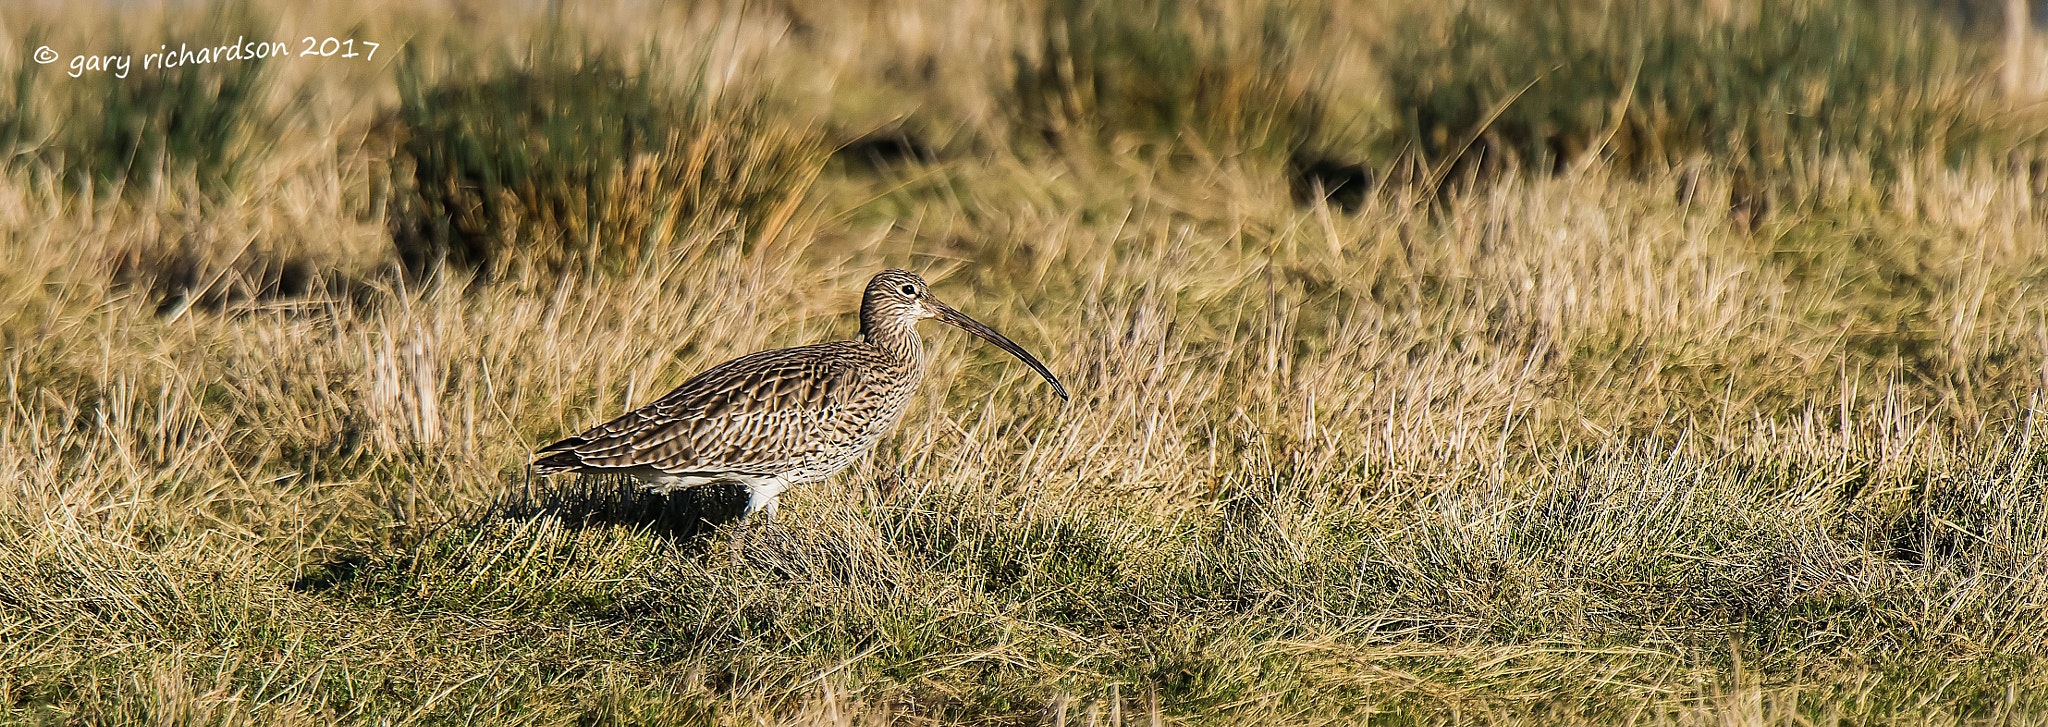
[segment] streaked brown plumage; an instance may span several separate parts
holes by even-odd
[[[822,480],[852,464],[897,422],[926,370],[923,347],[914,327],[917,321],[934,317],[979,336],[1010,352],[1044,377],[1064,400],[1069,395],[1044,365],[1005,337],[934,299],[925,282],[913,273],[890,269],[874,276],[862,297],[860,338],[758,352],[722,363],[692,378],[650,404],[539,450],[533,467],[539,472],[625,473],[641,479],[643,487],[659,493],[710,482],[728,482],[749,488],[748,514],[764,510],[772,520],[778,494],[791,486]]]

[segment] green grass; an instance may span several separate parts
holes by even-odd
[[[1313,32],[1304,10],[1285,4],[1235,6],[1162,0],[1118,3],[1095,0],[1060,0],[1045,5],[1037,29],[1043,46],[1018,49],[1009,105],[1019,127],[1065,145],[1144,144],[1184,153],[1230,155],[1245,152],[1278,157],[1315,141],[1325,113],[1291,50],[1307,43]]]
[[[158,52],[162,44],[130,54],[129,78],[120,78],[110,71],[67,77],[63,62],[40,69],[23,61],[12,93],[14,103],[5,140],[16,160],[39,159],[42,170],[17,164],[15,169],[57,174],[79,194],[151,196],[164,185],[191,185],[212,196],[231,194],[243,184],[241,176],[254,159],[274,153],[270,145],[286,128],[295,104],[271,99],[281,58],[258,58],[144,71],[142,53]],[[247,3],[218,2],[200,10],[215,22],[202,31],[189,22],[163,22],[152,35],[165,38],[228,32],[231,38],[190,45],[231,44],[234,36],[269,37],[275,24]],[[33,49],[45,40],[77,50],[70,35],[50,39],[48,29],[34,28],[27,35]],[[49,92],[38,93],[35,76],[44,75]],[[82,47],[94,49],[112,39],[94,38]],[[172,43],[170,52],[177,53],[182,44]]]
[[[432,273],[447,263],[462,271],[497,275],[509,267],[621,269],[671,255],[668,241],[696,232],[710,232],[732,244],[775,236],[818,172],[823,159],[817,139],[778,123],[758,101],[712,98],[702,85],[672,91],[652,70],[630,70],[601,51],[571,51],[550,44],[524,62],[505,61],[488,74],[430,82],[419,51],[410,52],[398,71],[406,157],[411,165],[414,215],[400,239],[401,258],[417,273]],[[661,66],[656,57],[641,62]]]
[[[1433,41],[1397,45],[1385,60],[1394,106],[1405,112],[1392,134],[1429,164],[1474,167],[1524,166],[1542,171],[1602,161],[1651,174],[1703,157],[1792,191],[1830,157],[1854,157],[1882,168],[1920,158],[1952,160],[1973,155],[1998,156],[2017,141],[2001,108],[1985,102],[1986,49],[1960,40],[1958,29],[1914,6],[1842,0],[1798,0],[1734,5],[1721,15],[1661,4],[1587,2],[1473,3],[1445,20],[1437,12],[1409,21],[1409,31]]]
[[[2048,718],[2048,480],[2040,430],[2048,357],[2041,204],[2023,170],[1941,125],[1992,108],[1977,40],[1922,17],[1930,36],[1871,40],[1900,18],[1823,15],[1862,5],[1780,3],[1796,21],[1704,32],[1662,6],[1627,7],[1599,26],[1593,5],[1355,8],[1248,3],[602,11],[482,18],[445,8],[271,9],[290,33],[349,33],[408,46],[383,66],[275,63],[253,93],[196,106],[239,109],[234,173],[113,196],[71,185],[50,109],[99,109],[112,82],[30,72],[16,92],[18,164],[0,186],[0,593],[0,722],[86,724],[1275,724],[2039,724]],[[916,405],[868,459],[834,480],[788,492],[776,527],[733,525],[731,492],[653,496],[614,481],[526,476],[531,449],[653,398],[699,370],[748,351],[852,335],[859,286],[891,265],[924,272],[939,296],[1038,353],[1075,394],[1066,404],[1011,358],[951,329],[926,327],[933,360]],[[1637,139],[1657,111],[1728,93],[1748,112],[1804,83],[1848,133],[1786,164],[1730,139],[1791,139],[1816,128],[1729,112],[1683,130],[1683,154],[1599,152],[1431,187],[1429,175],[1390,174],[1352,209],[1298,204],[1287,157],[1320,146],[1398,168],[1400,144],[1344,147],[1347,122],[1416,137],[1413,73],[1473,99],[1520,87],[1443,59],[1508,58],[1495,71],[1536,67],[1508,43],[1558,43],[1589,64],[1548,77],[1492,125]],[[890,107],[943,152],[879,164],[826,164],[825,129],[859,129]],[[68,49],[118,9],[0,12]],[[1663,52],[1615,126],[1609,110],[1615,64],[1650,48]],[[226,15],[174,8],[129,28],[201,27]],[[461,285],[421,285],[426,254],[446,254]],[[1478,31],[1524,15],[1547,31],[1534,41]],[[1092,68],[1086,85],[1025,85],[1062,65]],[[1865,33],[1822,48],[1799,41],[1830,27]],[[1849,113],[1880,100],[1933,114]],[[1744,63],[1784,70],[1778,81],[1743,81]],[[1799,59],[1854,47],[1840,68]],[[1796,205],[1743,206],[1797,187]],[[1415,28],[1471,30],[1462,46]],[[131,77],[130,95],[179,81]]]

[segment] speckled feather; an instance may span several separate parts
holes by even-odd
[[[536,472],[630,473],[655,491],[719,480],[743,483],[751,490],[748,512],[764,508],[773,516],[775,496],[786,487],[825,479],[858,459],[898,421],[925,372],[924,351],[914,323],[926,318],[939,318],[1011,352],[1046,379],[1064,400],[1068,393],[1042,364],[1008,339],[934,299],[923,279],[902,270],[887,270],[871,279],[862,298],[861,338],[759,352],[728,361],[694,377],[650,404],[539,450]]]
[[[594,470],[648,468],[668,473],[739,473],[783,476],[791,485],[820,480],[849,464],[897,422],[923,374],[923,357],[908,361],[893,357],[868,341],[836,341],[754,353],[726,362],[697,375],[654,402],[541,450],[554,454],[535,463],[543,471]]]

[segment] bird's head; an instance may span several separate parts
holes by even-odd
[[[872,278],[865,291],[862,306],[862,320],[865,333],[870,326],[892,324],[906,326],[919,320],[934,318],[967,331],[1014,355],[1047,380],[1063,401],[1069,398],[1068,392],[1044,365],[1008,338],[938,300],[932,293],[927,283],[919,275],[898,269],[888,269]]]
[[[863,317],[878,314],[880,318],[912,321],[938,317],[935,304],[942,306],[932,295],[927,283],[918,275],[899,269],[888,269],[874,276],[866,288],[862,307]]]

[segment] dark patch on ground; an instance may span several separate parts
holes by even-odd
[[[311,593],[322,593],[354,580],[362,567],[370,562],[369,556],[360,554],[350,554],[325,562],[312,565],[297,579],[293,581],[290,587],[294,592]]]
[[[1310,205],[1325,202],[1335,205],[1347,213],[1359,211],[1377,179],[1372,169],[1363,164],[1349,162],[1325,156],[1308,154],[1297,154],[1291,157],[1288,164],[1290,191],[1297,204]]]
[[[646,491],[630,478],[610,476],[558,476],[549,478],[536,478],[522,491],[510,492],[491,505],[482,519],[528,519],[548,514],[559,518],[569,527],[615,526],[644,527],[661,536],[680,540],[699,537],[742,517],[748,497],[745,488],[737,485],[708,485],[693,487],[663,495]]]
[[[863,165],[877,171],[910,164],[927,164],[935,162],[939,155],[937,149],[928,142],[916,135],[900,129],[886,129],[870,132],[844,144],[833,154],[838,158]]]
[[[164,318],[175,318],[194,310],[217,314],[235,309],[249,309],[266,304],[278,311],[311,312],[336,303],[363,312],[373,311],[380,295],[375,283],[322,269],[312,259],[290,255],[246,254],[224,261],[210,260],[188,245],[152,251],[120,250],[110,262],[116,287],[140,292],[156,301],[156,314]]]

